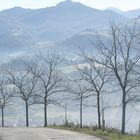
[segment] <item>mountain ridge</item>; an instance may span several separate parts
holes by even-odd
[[[32,48],[38,44],[44,44],[44,42],[59,42],[63,41],[68,38],[71,38],[71,41],[75,36],[76,38],[75,34],[87,29],[95,30],[95,32],[96,32],[103,29],[104,30],[109,29],[110,21],[111,20],[116,22],[117,23],[127,23],[130,19],[123,15],[119,13],[117,13],[111,10],[101,10],[92,8],[84,5],[78,2],[75,2],[68,0],[58,4],[55,6],[45,8],[35,9],[28,9],[20,7],[16,7],[2,11],[0,13],[0,21],[3,21],[4,24],[0,23],[0,28],[2,31],[0,34],[0,36],[4,36],[2,35],[5,34],[5,38],[7,36],[5,39],[1,40],[1,46],[6,47],[4,48],[9,48],[14,45],[16,46],[13,48],[20,48],[20,46],[24,47],[26,42],[26,49],[28,48]],[[81,36],[76,37],[81,39]],[[15,41],[19,42],[15,44]]]

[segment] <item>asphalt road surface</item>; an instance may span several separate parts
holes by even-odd
[[[102,140],[98,138],[95,138],[97,137],[81,134],[78,133],[65,130],[61,130],[45,128],[0,128],[0,140]]]

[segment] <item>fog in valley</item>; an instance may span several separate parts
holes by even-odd
[[[85,125],[92,126],[96,126],[102,128],[105,121],[105,126],[120,129],[122,133],[129,132],[134,133],[138,132],[140,120],[140,33],[140,9],[136,9],[127,11],[122,11],[114,7],[110,7],[103,10],[87,6],[79,2],[68,0],[60,2],[55,6],[45,8],[35,9],[16,7],[0,11],[0,99],[0,107],[2,114],[0,126],[12,126],[16,127],[33,126],[45,126],[57,124],[73,123],[82,127]]]

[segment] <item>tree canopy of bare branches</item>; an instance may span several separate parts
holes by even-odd
[[[92,95],[96,96],[97,102],[96,106],[97,106],[98,122],[98,126],[100,130],[101,128],[101,110],[100,101],[101,95],[104,91],[104,88],[107,83],[108,83],[110,78],[109,77],[109,73],[106,67],[104,67],[100,65],[94,61],[90,61],[87,54],[82,51],[81,50],[81,55],[83,59],[84,57],[85,64],[82,65],[84,66],[76,65],[75,67],[78,71],[80,75],[82,81],[83,79],[87,85],[87,82],[89,86],[88,87],[88,91],[92,93]]]
[[[116,82],[116,85],[120,87],[122,95],[122,126],[121,130],[123,135],[125,132],[126,112],[126,107],[128,103],[132,102],[137,98],[136,89],[139,86],[138,81],[138,77],[136,73],[135,72],[136,67],[139,63],[140,59],[140,55],[138,51],[134,48],[138,47],[138,40],[135,25],[132,27],[125,26],[124,28],[114,24],[111,25],[111,30],[110,35],[111,39],[107,40],[106,42],[99,38],[96,44],[94,44],[94,47],[96,47],[99,53],[99,56],[93,55],[93,54],[88,57],[88,59],[91,63],[93,62],[99,64],[97,65],[102,65],[102,67],[106,67],[106,69],[109,69]]]
[[[12,93],[11,89],[7,83],[8,83],[6,79],[2,78],[1,80],[0,78],[0,107],[2,115],[2,127],[4,127],[4,111],[6,107],[10,105],[10,102],[13,96],[13,91]]]
[[[47,108],[49,103],[55,104],[56,102],[56,100],[53,100],[52,96],[55,95],[56,97],[56,93],[59,93],[63,91],[64,90],[63,87],[62,73],[57,69],[58,65],[62,62],[63,59],[58,55],[52,54],[42,55],[41,53],[38,57],[38,59],[30,65],[30,70],[33,75],[39,79],[41,90],[40,96],[38,102],[39,103],[44,104],[44,127],[47,127]]]
[[[13,88],[15,88],[16,96],[16,97],[20,97],[25,103],[26,117],[26,127],[30,126],[29,125],[29,106],[34,105],[36,101],[38,88],[36,86],[38,79],[33,74],[29,72],[28,68],[25,67],[25,69],[23,69],[16,71],[14,68],[10,70],[6,70],[6,74],[10,77],[8,79],[10,83],[10,84],[14,86]]]

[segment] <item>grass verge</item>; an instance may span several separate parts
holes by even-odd
[[[130,135],[128,134],[124,135],[119,134],[121,133],[115,132],[110,132],[107,130],[108,131],[97,130],[99,129],[93,130],[93,129],[88,127],[84,128],[80,129],[82,128],[72,127],[56,126],[49,126],[52,128],[66,130],[68,130],[81,133],[91,135],[96,136],[103,139],[104,140],[140,140],[140,136]]]

